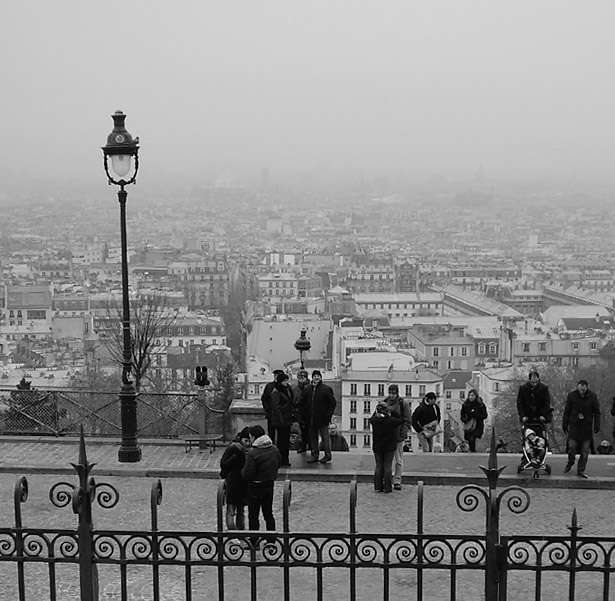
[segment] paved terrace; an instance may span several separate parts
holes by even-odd
[[[88,460],[96,465],[92,475],[169,478],[219,478],[219,462],[224,446],[220,446],[214,451],[194,449],[186,453],[182,441],[139,440],[139,445],[142,450],[142,461],[137,463],[120,463],[117,459],[119,440],[88,438],[86,444]],[[0,473],[30,474],[37,473],[74,473],[71,463],[78,462],[78,438],[22,437],[0,437]],[[562,474],[567,458],[563,455],[549,455],[548,462],[552,468],[552,474],[548,475],[542,470],[538,479],[532,479],[532,472],[517,473],[520,454],[498,454],[498,466],[506,466],[499,481],[501,487],[514,484],[530,487],[593,489],[615,489],[615,456],[591,455],[587,470],[590,479],[585,480],[578,477],[574,469],[568,474]],[[480,466],[488,466],[488,455],[483,453],[471,454],[426,453],[406,453],[404,463],[404,484],[415,483],[420,480],[426,484],[463,485],[472,482],[485,486],[486,480]],[[370,482],[373,474],[374,460],[370,451],[334,453],[332,462],[326,465],[306,463],[306,454],[291,452],[291,467],[281,469],[279,479],[283,479],[286,474],[294,481],[348,482],[355,476],[359,482]]]

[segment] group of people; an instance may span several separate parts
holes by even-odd
[[[577,384],[576,388],[567,395],[562,418],[562,430],[567,437],[566,444],[567,462],[563,473],[569,473],[574,466],[578,454],[577,475],[582,478],[587,478],[586,471],[589,456],[593,443],[593,435],[600,432],[601,424],[601,413],[600,406],[596,393],[589,389],[588,380],[580,379]],[[517,399],[518,414],[522,424],[527,424],[534,429],[530,432],[543,439],[546,429],[546,425],[552,421],[552,415],[551,398],[548,386],[540,381],[540,375],[536,370],[532,370],[529,374],[527,382],[520,386]]]
[[[302,369],[298,372],[296,385],[291,387],[288,375],[281,370],[274,370],[274,381],[267,384],[261,397],[262,406],[265,413],[269,437],[279,449],[282,460],[282,467],[290,467],[291,434],[294,434],[294,442],[301,441],[297,451],[301,453],[310,452],[308,463],[320,462],[324,464],[332,461],[331,435],[330,427],[336,406],[336,401],[332,388],[322,382],[322,373],[317,369],[312,372],[311,381],[306,370]],[[293,427],[298,427],[299,432],[293,432]],[[324,454],[320,457],[321,448]]]

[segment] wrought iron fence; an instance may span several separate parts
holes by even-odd
[[[93,391],[53,390],[17,390],[13,388],[0,388],[0,434],[29,434],[58,436],[79,434],[81,426],[87,436],[115,437],[121,435],[120,405],[117,393]],[[150,438],[175,438],[200,432],[198,394],[178,393],[140,393],[137,398],[138,436]],[[205,422],[206,432],[219,434],[224,431],[224,416],[206,405]]]
[[[425,534],[423,530],[423,486],[419,483],[416,533],[361,533],[356,529],[357,483],[350,482],[349,528],[342,532],[296,532],[291,529],[291,481],[284,481],[282,530],[274,532],[223,530],[224,482],[219,485],[217,496],[217,531],[171,531],[158,529],[158,507],[162,501],[162,484],[158,479],[151,487],[151,527],[146,530],[96,530],[93,526],[93,504],[112,510],[120,499],[117,488],[92,478],[84,440],[81,436],[78,463],[73,465],[78,477],[78,483],[59,482],[52,486],[48,497],[57,508],[71,506],[79,518],[75,529],[27,528],[22,522],[21,507],[28,499],[28,482],[23,476],[17,480],[14,491],[14,526],[0,528],[0,565],[15,564],[16,595],[10,598],[42,600],[41,592],[29,597],[31,567],[38,570],[36,578],[45,580],[48,599],[58,600],[59,580],[69,566],[77,567],[72,597],[62,585],[62,599],[99,600],[99,578],[119,583],[114,599],[198,599],[269,599],[314,598],[320,601],[333,598],[394,600],[484,599],[494,601],[531,597],[537,601],[556,599],[612,599],[611,579],[615,569],[615,538],[580,537],[575,510],[567,536],[499,536],[499,518],[503,506],[517,515],[526,511],[531,503],[526,490],[513,486],[498,491],[497,484],[502,468],[498,467],[495,449],[490,454],[488,467],[481,468],[487,477],[487,488],[471,484],[459,489],[455,500],[460,509],[470,512],[479,509],[484,501],[486,524],[484,533]],[[578,580],[589,574],[599,577],[590,590]]]

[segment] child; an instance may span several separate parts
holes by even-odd
[[[526,433],[526,450],[530,459],[535,462],[540,463],[544,457],[545,451],[545,440],[532,429],[528,429]]]

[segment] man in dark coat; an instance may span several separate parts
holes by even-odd
[[[267,425],[267,435],[271,438],[272,442],[276,443],[276,429],[273,425],[271,419],[271,394],[275,387],[277,376],[284,373],[282,370],[277,369],[273,371],[273,381],[266,384],[261,397],[262,408],[263,408],[265,414]]]
[[[273,511],[274,485],[281,462],[281,455],[261,425],[254,425],[249,428],[251,447],[247,454],[244,466],[241,473],[242,477],[248,482],[248,521],[250,530],[260,530],[259,517],[261,510],[265,521],[266,529],[275,532],[276,526]],[[258,538],[251,539],[254,546],[258,543]]]
[[[591,391],[586,380],[579,380],[577,388],[568,395],[564,409],[564,417],[562,421],[562,429],[568,436],[567,446],[568,456],[568,461],[563,473],[569,472],[574,464],[576,454],[579,453],[579,463],[577,467],[577,474],[582,478],[587,478],[585,470],[589,456],[590,442],[595,434],[600,433],[600,404],[595,392]]]
[[[220,461],[220,475],[225,479],[226,487],[226,522],[228,530],[245,530],[245,520],[244,509],[247,504],[247,483],[241,474],[250,445],[249,430],[246,426],[238,434],[224,452]]]
[[[336,405],[336,400],[334,396],[333,390],[322,382],[322,373],[318,370],[312,371],[312,383],[310,389],[306,391],[307,408],[306,413],[308,420],[311,444],[311,456],[306,462],[313,463],[317,461],[321,463],[329,463],[332,459],[331,446],[329,434],[329,427]],[[322,441],[324,452],[324,457],[319,460],[319,435]]]
[[[568,394],[564,410],[562,428],[564,433],[568,435],[567,443],[568,461],[563,473],[569,472],[574,464],[577,452],[580,455],[577,470],[578,477],[587,478],[585,471],[590,451],[590,441],[595,433],[600,432],[600,407],[596,394],[588,388],[588,382],[582,378],[577,385],[577,389]]]
[[[307,409],[308,401],[306,397],[306,392],[309,388],[310,382],[308,372],[304,369],[300,369],[297,374],[297,381],[293,389],[293,398],[295,409],[295,416],[300,428],[300,438],[301,442],[297,451],[299,453],[305,453],[310,446],[309,433],[309,426],[307,414]]]
[[[540,377],[538,371],[532,370],[529,374],[528,382],[526,382],[519,387],[517,399],[517,408],[520,421],[524,423],[528,421],[535,422],[549,423],[552,418],[552,412],[550,394],[548,387],[540,381]]]

